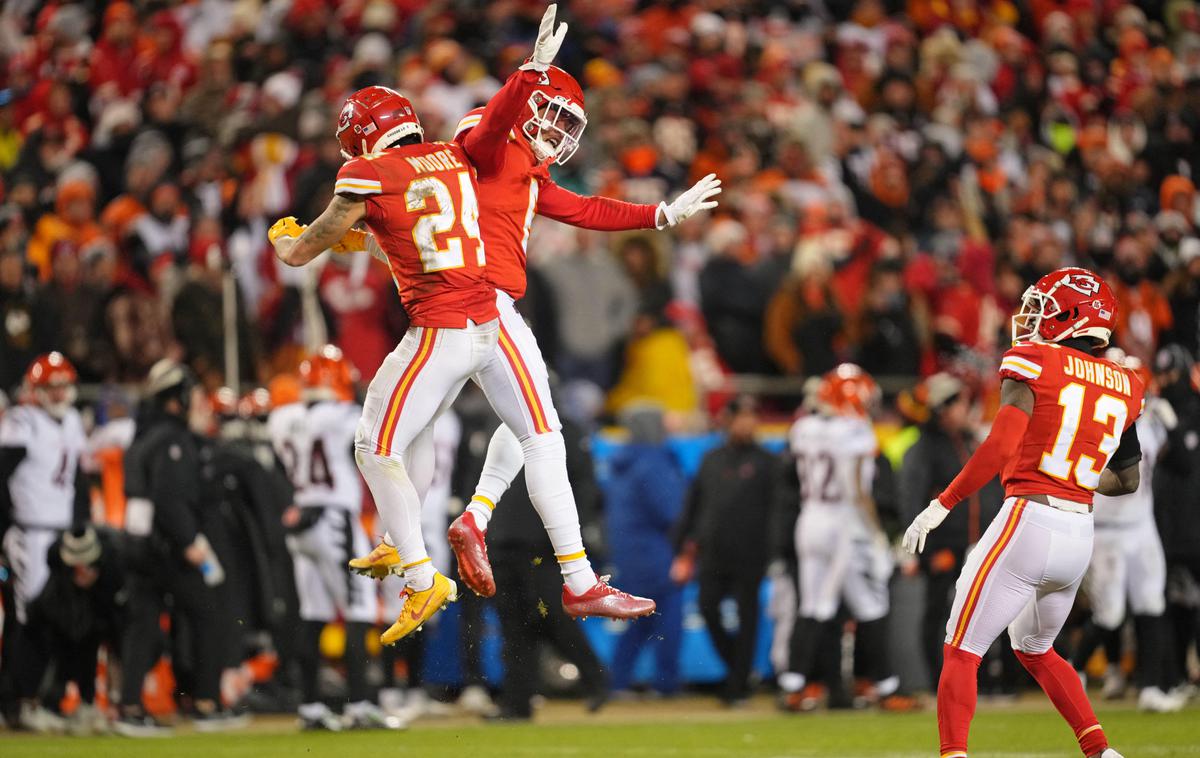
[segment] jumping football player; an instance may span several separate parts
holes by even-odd
[[[371,490],[405,576],[407,598],[400,617],[381,637],[389,645],[415,630],[458,595],[456,584],[433,569],[420,530],[422,493],[410,475],[421,475],[427,489],[434,464],[409,461],[408,452],[415,438],[427,429],[469,378],[477,382],[502,420],[512,428],[528,430],[545,420],[532,415],[524,386],[513,386],[496,361],[497,345],[503,341],[494,288],[483,273],[487,254],[479,226],[478,179],[496,176],[503,167],[503,146],[525,100],[505,97],[502,107],[490,109],[481,122],[478,154],[470,156],[458,143],[423,143],[423,131],[408,99],[388,88],[369,87],[350,96],[340,115],[337,135],[348,158],[339,173],[333,201],[311,226],[303,229],[293,217],[279,220],[269,232],[278,258],[287,265],[303,265],[340,242],[355,224],[364,220],[396,280],[411,326],[398,348],[386,358],[370,385],[355,442],[358,464]],[[567,579],[562,605],[574,614],[629,618],[652,613],[654,602],[618,591],[594,575],[577,536],[578,550],[562,559]],[[544,505],[572,499],[561,440],[528,459],[527,476],[531,498]],[[566,33],[566,24],[555,30],[553,5],[546,12],[531,59],[504,85],[526,93],[547,71]]]
[[[829,638],[840,604],[845,603],[857,624],[858,647],[870,659],[861,662],[869,681],[863,689],[864,697],[888,709],[908,709],[913,705],[910,699],[896,694],[900,682],[887,661],[887,617],[890,609],[888,582],[895,566],[888,543],[879,523],[872,494],[878,445],[870,419],[871,408],[878,403],[879,388],[872,378],[855,364],[843,364],[823,375],[815,393],[816,412],[799,418],[789,431],[789,450],[794,459],[801,488],[800,514],[795,526],[795,542],[799,565],[799,611],[792,637],[789,670],[779,677],[785,695],[784,707],[789,710],[810,710],[819,700],[820,685],[813,681],[821,640]]]
[[[506,87],[485,106],[468,112],[460,121],[454,138],[473,157],[481,152],[481,122],[491,110],[510,107],[507,98],[514,98],[528,111],[515,121],[502,150],[502,170],[479,181],[480,224],[488,247],[487,279],[496,287],[501,335],[491,371],[508,383],[523,401],[523,423],[500,425],[491,439],[478,485],[465,512],[452,523],[448,534],[464,584],[481,596],[494,596],[496,589],[484,538],[494,508],[524,465],[530,462],[537,468],[546,459],[565,460],[561,425],[550,394],[548,372],[534,335],[514,304],[526,293],[527,246],[535,213],[577,227],[603,231],[671,228],[701,211],[716,207],[721,182],[710,173],[670,203],[634,204],[603,197],[583,197],[561,187],[550,178],[549,165],[566,163],[577,150],[587,122],[583,92],[578,82],[564,70],[550,65],[527,93]],[[593,574],[584,551],[574,499],[559,485],[560,497],[540,497],[530,481],[531,496],[551,541],[570,595],[564,594],[564,607],[573,615],[593,613],[573,599],[592,588]],[[380,575],[396,564],[394,553],[384,542],[370,556],[354,561],[354,569]],[[427,436],[414,443],[414,448],[429,447]],[[426,461],[430,453],[418,453]]]
[[[927,533],[942,523],[951,508],[999,473],[1008,498],[966,561],[958,581],[944,649],[945,660],[937,691],[938,717],[942,758],[966,758],[969,726],[977,701],[977,671],[983,654],[1007,626],[1016,655],[1070,725],[1085,757],[1121,758],[1110,746],[1073,668],[1051,648],[1072,606],[1090,559],[1093,545],[1092,495],[1126,495],[1138,489],[1141,453],[1134,422],[1142,411],[1144,386],[1135,372],[1094,354],[1109,343],[1118,305],[1109,286],[1094,273],[1078,268],[1064,268],[1046,275],[1023,293],[1020,311],[1012,317],[1013,345],[1000,363],[1002,405],[989,434],[951,484],[916,517],[904,535],[903,546],[912,553],[922,551]]]
[[[26,637],[27,609],[42,591],[50,575],[48,552],[63,530],[70,529],[73,523],[88,522],[88,491],[81,478],[79,461],[86,444],[81,418],[73,405],[76,394],[77,374],[70,361],[58,352],[41,355],[29,365],[24,378],[24,402],[7,411],[0,422],[0,526],[9,525],[0,544],[7,564],[12,570],[16,624],[4,641],[5,678],[11,677],[21,703],[17,721],[25,728],[37,731],[57,731],[66,725],[61,718],[40,706],[37,696],[46,661],[38,646]]]

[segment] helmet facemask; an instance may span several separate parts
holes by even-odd
[[[579,147],[579,141],[587,122],[586,115],[580,107],[561,95],[550,96],[541,90],[535,90],[528,100],[532,115],[522,126],[522,131],[539,161],[552,160],[559,165],[565,163]]]
[[[1054,299],[1030,285],[1022,295],[1020,310],[1011,317],[1012,339],[1013,345],[1042,340],[1039,332],[1042,321],[1046,318],[1057,314],[1059,308]]]

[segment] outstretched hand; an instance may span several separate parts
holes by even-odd
[[[716,207],[718,203],[714,198],[721,193],[721,180],[716,178],[716,174],[710,173],[704,177],[670,203],[660,203],[658,210],[661,215],[658,225],[659,229],[675,226],[699,212]]]
[[[532,70],[543,72],[548,69],[556,57],[568,30],[568,25],[564,22],[555,27],[557,4],[552,4],[547,7],[540,24],[538,36],[534,46],[533,52],[528,62],[521,66],[520,70]]]

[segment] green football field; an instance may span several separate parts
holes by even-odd
[[[908,714],[848,712],[787,716],[774,713],[765,699],[740,711],[724,711],[701,699],[667,703],[620,703],[591,718],[574,704],[553,704],[541,712],[533,725],[487,725],[463,719],[421,722],[404,732],[298,733],[285,719],[260,720],[243,732],[204,736],[184,731],[172,738],[136,741],[115,737],[78,739],[0,735],[0,757],[135,758],[146,756],[177,758],[272,758],[395,758],[522,756],[580,758],[624,756],[735,756],[782,758],[789,756],[890,757],[936,756],[939,751],[933,710]],[[982,705],[972,730],[972,756],[1080,756],[1069,730],[1054,712],[1031,698],[1014,705]],[[1200,709],[1164,716],[1142,715],[1125,705],[1101,709],[1100,717],[1113,743],[1128,758],[1152,756],[1200,756]]]

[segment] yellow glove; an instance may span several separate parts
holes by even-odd
[[[332,252],[339,254],[362,252],[366,251],[367,233],[364,231],[356,229],[350,229],[345,233],[341,239],[330,248]]]
[[[296,238],[300,236],[306,227],[305,225],[300,225],[295,216],[289,216],[278,220],[268,229],[268,238],[273,245],[279,239],[283,237]]]

